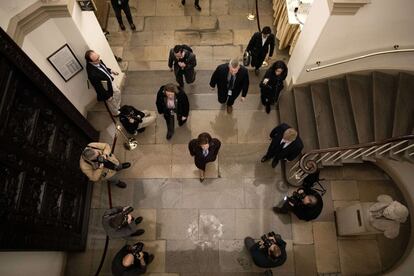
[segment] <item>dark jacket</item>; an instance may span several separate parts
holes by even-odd
[[[196,58],[195,54],[185,49],[183,50],[184,54],[184,56],[182,59],[178,59],[175,57],[173,49],[170,49],[169,56],[168,65],[171,69],[174,65],[174,72],[181,70],[181,68],[178,64],[178,62],[183,62],[187,65],[186,66],[183,71],[190,71],[195,69],[193,68],[197,65]]]
[[[112,7],[117,7],[117,6],[119,7],[125,4],[128,4],[129,0],[120,0],[121,3],[121,5],[119,4],[119,0],[111,0]]]
[[[270,268],[279,266],[285,263],[285,262],[287,258],[286,249],[286,242],[281,239],[280,235],[276,235],[276,243],[279,247],[281,251],[281,255],[277,258],[273,258],[268,255],[268,251],[267,248],[260,248],[259,242],[255,244],[250,248],[250,252],[252,256],[253,262],[254,262],[256,266],[263,268]]]
[[[303,144],[302,141],[299,136],[285,148],[283,149],[282,149],[278,155],[278,160],[286,159],[290,161],[294,160],[297,156],[299,156],[303,148]],[[272,144],[274,143],[277,145],[279,145],[283,137],[283,134],[290,126],[285,123],[283,123],[273,129],[269,135],[272,140]]]
[[[305,194],[308,195],[312,195],[316,197],[317,201],[316,205],[308,205],[302,204],[302,201],[298,203],[293,206],[292,211],[298,218],[298,219],[308,221],[315,219],[319,216],[323,208],[323,203],[321,195],[316,191],[312,189],[303,189]]]
[[[210,83],[210,87],[214,87],[217,85],[219,97],[225,97],[228,92],[228,81],[229,67],[229,63],[224,63],[226,64],[219,65],[214,72],[211,78]],[[232,92],[232,97],[237,98],[242,91],[242,97],[246,97],[248,91],[249,85],[249,79],[248,70],[244,66],[240,65],[240,68],[236,75],[236,78],[234,82],[234,86]]]
[[[142,112],[138,110],[132,106],[127,105],[123,105],[120,109],[120,113],[119,117],[120,121],[129,134],[134,134],[136,130],[137,131],[142,120],[145,116],[145,113]],[[131,118],[135,119],[133,123],[130,122],[129,118]]]
[[[189,113],[189,102],[187,96],[184,91],[179,88],[177,88],[179,92],[176,94],[175,101],[175,111],[177,115],[177,116],[181,116],[188,117]],[[157,108],[159,114],[168,114],[168,108],[166,102],[166,96],[164,92],[164,86],[161,86],[157,94],[156,104]]]
[[[204,157],[202,148],[198,145],[198,140],[194,139],[189,142],[188,146],[191,156],[194,156],[194,159],[196,167],[202,170],[205,170],[206,163],[215,161],[222,143],[218,140],[218,139],[214,138],[210,140],[209,147],[209,152],[206,157]]]
[[[261,32],[256,32],[251,38],[248,45],[246,49],[246,51],[250,52],[253,55],[260,57],[265,57],[268,52],[270,57],[273,55],[275,43],[275,38],[274,34],[270,34],[266,40],[266,41],[262,47],[262,36]]]
[[[110,74],[110,78],[103,72],[95,66],[89,62],[88,62],[86,66],[86,70],[87,72],[88,78],[92,85],[94,87],[97,94],[97,100],[100,101],[104,101],[112,97],[113,96],[113,92],[112,81],[114,79]],[[101,61],[101,65],[107,69],[109,73],[111,73],[111,69],[109,68]],[[102,82],[106,80],[108,90],[106,90]]]
[[[134,260],[134,264],[128,267],[123,266],[122,261],[123,263],[123,258],[129,253],[128,249],[128,245],[125,245],[115,256],[112,262],[112,272],[114,276],[131,276],[144,274],[146,271],[146,266],[141,267],[140,261],[136,259]]]
[[[276,61],[266,72],[261,82],[260,83],[261,93],[271,100],[271,102],[275,102],[276,101],[278,97],[280,92],[283,88],[284,87],[283,82],[286,78],[288,71],[288,69],[286,65],[283,61]],[[274,71],[278,68],[284,69],[281,75],[277,76]],[[267,83],[265,84],[263,83],[264,79],[269,79]]]
[[[104,229],[107,234],[111,239],[120,238],[124,238],[129,236],[135,232],[136,232],[137,228],[137,227],[133,220],[130,224],[129,224],[118,229],[118,227],[113,227],[111,224],[111,220],[122,221],[123,214],[122,213],[123,207],[119,206],[106,210],[102,218],[102,224]]]

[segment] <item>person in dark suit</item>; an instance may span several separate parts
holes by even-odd
[[[199,0],[195,0],[194,3],[195,8],[199,11],[201,11],[201,7],[199,5]],[[182,5],[185,5],[186,1],[185,0],[181,0]]]
[[[302,140],[298,136],[297,131],[285,123],[283,123],[271,130],[270,137],[272,141],[266,153],[261,160],[261,162],[265,162],[273,157],[272,166],[274,169],[277,165],[279,160],[286,159],[290,161],[294,160],[298,156],[299,156],[303,148]]]
[[[323,203],[321,195],[316,191],[311,188],[307,187],[301,187],[296,190],[291,197],[285,197],[282,207],[273,207],[273,211],[276,213],[287,214],[285,213],[291,212],[295,214],[298,219],[308,221],[315,219],[319,216],[322,211],[323,207]]]
[[[106,101],[107,104],[113,116],[118,116],[120,113],[119,109],[121,100],[121,93],[119,89],[114,81],[114,77],[111,75],[118,75],[119,73],[108,68],[103,62],[98,54],[92,50],[88,50],[85,54],[85,58],[87,63],[86,68],[88,78],[95,90],[97,94],[97,101]]]
[[[156,121],[157,116],[155,112],[151,111],[144,110],[142,111],[138,110],[132,106],[127,105],[123,105],[120,109],[119,119],[121,123],[126,130],[129,134],[136,135],[141,132],[145,131],[145,128]]]
[[[196,166],[200,171],[200,182],[204,182],[206,165],[209,162],[213,162],[215,161],[222,143],[216,138],[212,138],[210,134],[206,133],[199,134],[197,139],[194,139],[189,142],[188,146],[191,156],[194,156],[194,161]]]
[[[222,104],[227,103],[227,113],[232,113],[232,107],[237,97],[242,93],[241,101],[244,101],[248,91],[249,85],[249,77],[247,69],[240,64],[237,58],[230,60],[230,62],[218,66],[214,72],[211,78],[210,82],[210,86],[213,91],[217,84],[218,97],[218,101]]]
[[[174,114],[177,114],[177,120],[180,127],[187,121],[189,113],[189,102],[187,96],[184,91],[175,85],[170,83],[163,86],[161,86],[157,94],[156,104],[159,114],[163,114],[166,121],[168,131],[165,139],[170,140],[174,133]]]
[[[257,76],[259,73],[259,69],[262,65],[268,53],[269,60],[272,56],[274,51],[275,41],[275,36],[271,33],[271,29],[269,26],[265,26],[261,32],[257,32],[252,36],[246,49],[246,51],[250,53],[252,57],[251,66],[255,68],[255,72]]]
[[[252,237],[245,237],[244,241],[246,249],[249,251],[256,266],[263,268],[271,268],[283,265],[287,259],[286,248],[286,243],[278,233],[269,237],[270,232],[266,237],[266,244],[263,240],[256,242]]]
[[[267,113],[270,113],[271,106],[277,101],[280,93],[284,86],[283,82],[286,78],[288,71],[288,69],[286,65],[283,61],[279,60],[274,63],[266,72],[264,77],[260,84],[261,92],[261,102],[265,107]]]
[[[134,25],[133,20],[131,13],[129,4],[129,0],[111,0],[111,4],[115,13],[118,22],[121,29],[121,30],[125,30],[126,29],[124,24],[123,23],[121,11],[123,10],[126,16],[132,30],[134,31],[136,30],[136,26]]]
[[[176,80],[180,87],[184,87],[184,82],[183,77],[185,77],[186,82],[189,84],[195,82],[195,71],[194,69],[197,64],[195,55],[192,51],[190,47],[186,45],[176,45],[174,48],[170,49],[169,55],[168,66],[172,72],[173,69],[176,77]]]
[[[125,207],[117,206],[112,208],[105,211],[102,220],[102,224],[104,229],[106,233],[111,239],[133,237],[142,235],[145,231],[142,229],[137,229],[137,225],[142,222],[143,218],[141,217],[134,218],[131,214],[125,212],[128,208],[132,208],[128,206]]]
[[[112,262],[111,270],[114,276],[132,276],[145,274],[147,270],[147,266],[155,259],[154,255],[142,250],[144,246],[142,242],[138,242],[132,246],[127,244],[122,247],[115,256]]]

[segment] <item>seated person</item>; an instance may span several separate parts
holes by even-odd
[[[286,242],[282,240],[281,236],[272,232],[268,233],[268,234],[261,237],[262,240],[256,243],[252,237],[246,237],[244,241],[246,248],[251,253],[253,261],[256,266],[263,268],[270,268],[280,266],[286,261],[287,257],[285,248],[286,246]]]
[[[315,219],[319,216],[321,212],[323,207],[323,203],[321,195],[316,191],[311,188],[304,188],[300,187],[297,191],[295,191],[291,197],[285,197],[282,207],[273,207],[273,211],[276,213],[287,213],[290,211],[294,213],[298,218],[298,219],[308,221]]]
[[[127,245],[123,246],[119,252],[115,256],[112,262],[112,272],[114,276],[124,276],[141,275],[145,273],[148,265],[153,261],[154,255],[148,253],[143,251],[144,244],[141,241],[131,246]]]
[[[147,126],[155,122],[156,118],[156,113],[145,110],[141,111],[138,110],[132,106],[127,105],[123,105],[120,109],[120,114],[119,119],[123,126],[129,134],[136,135],[140,132],[143,132]]]
[[[139,236],[146,232],[142,229],[137,229],[137,225],[144,219],[141,217],[137,217],[135,220],[130,213],[133,211],[133,208],[129,206],[123,207],[118,206],[106,210],[102,218],[102,224],[105,231],[110,238],[124,238],[128,237]]]

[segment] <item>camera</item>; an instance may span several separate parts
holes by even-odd
[[[304,193],[300,193],[296,191],[294,192],[293,192],[292,196],[288,198],[293,204],[296,204],[300,202],[305,198],[306,194],[303,192]]]
[[[129,214],[134,210],[133,207],[129,206],[128,206],[121,212],[122,216],[122,221],[120,225],[118,226],[118,230],[119,229],[128,225],[128,214]]]
[[[266,234],[265,234],[261,236],[261,240],[263,241],[263,245],[267,248],[270,248],[271,245],[275,244],[275,240],[271,239],[268,238],[271,237],[272,237],[276,239],[276,235],[273,231]]]
[[[139,253],[142,252],[144,245],[142,242],[138,242],[133,245],[129,247],[131,248],[129,250],[132,255],[137,258],[139,258]]]
[[[103,155],[99,155],[96,159],[98,163],[104,163],[105,161],[105,157]]]

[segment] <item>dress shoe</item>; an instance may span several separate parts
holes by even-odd
[[[155,258],[153,254],[149,254],[148,258],[148,262],[147,260],[146,265],[150,264],[154,259]]]
[[[136,27],[133,22],[131,25],[130,23],[131,30],[135,31],[136,29]]]
[[[121,24],[119,25],[121,30],[123,31],[127,29],[126,28],[124,24]]]
[[[227,106],[227,113],[230,114],[231,114],[233,110],[232,106]]]
[[[201,183],[206,179],[204,177],[200,177],[200,183]]]
[[[185,5],[185,0],[182,0],[181,3],[183,5]]]
[[[261,162],[263,163],[269,160],[270,158],[269,159],[266,155],[262,157]]]
[[[287,211],[279,207],[273,207],[274,214],[275,213],[280,214],[284,214],[288,213]]]
[[[195,5],[195,8],[199,11],[201,12],[201,7],[199,5]]]
[[[116,184],[117,187],[122,188],[126,188],[127,186],[127,184],[126,183],[122,181],[118,181]]]
[[[144,217],[140,216],[136,218],[134,222],[135,222],[136,225],[142,222],[143,218]]]
[[[122,169],[126,169],[130,167],[131,165],[131,163],[127,162],[121,164]]]
[[[145,128],[140,128],[139,130],[138,128],[138,133],[143,133],[145,130]]]
[[[278,159],[273,159],[272,164],[271,163],[272,168],[275,168],[277,165],[279,161]]]
[[[143,229],[138,229],[137,231],[130,235],[131,236],[139,236],[145,233],[145,230]]]
[[[166,136],[166,139],[169,140],[172,138],[173,134],[174,133],[168,132]]]
[[[269,114],[271,110],[271,108],[269,104],[267,105],[266,105],[265,109],[267,114]]]

